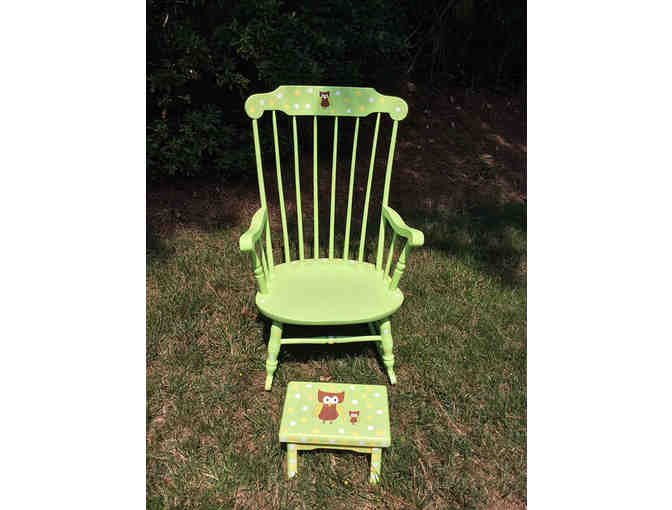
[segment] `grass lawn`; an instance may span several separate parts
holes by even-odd
[[[430,212],[394,202],[394,184],[391,205],[398,209],[408,224],[425,232],[426,246],[413,251],[400,286],[407,299],[392,319],[397,386],[391,386],[373,343],[332,346],[282,346],[272,392],[263,391],[268,323],[257,311],[254,302],[256,287],[248,258],[238,252],[238,238],[246,229],[253,209],[236,211],[205,224],[183,221],[150,241],[147,264],[147,508],[275,508],[280,509],[525,508],[526,502],[526,230],[524,201],[501,200],[468,207],[442,207],[438,199]],[[318,380],[389,385],[392,445],[383,452],[381,484],[368,485],[368,456],[347,452],[314,451],[299,454],[299,475],[289,482],[285,476],[285,452],[277,437],[285,385],[292,380]]]

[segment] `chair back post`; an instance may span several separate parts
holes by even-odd
[[[274,142],[277,181],[278,185],[278,192],[283,233],[283,245],[285,260],[286,264],[291,261],[290,254],[285,206],[284,199],[284,191],[281,172],[277,126],[275,111],[272,111],[272,118]]]
[[[378,270],[382,270],[382,265],[384,245],[385,229],[385,220],[383,214],[383,207],[388,205],[390,182],[392,170],[398,125],[398,121],[394,119],[387,161],[386,171],[383,195],[381,211],[378,246],[376,261],[376,267]]]
[[[253,137],[255,152],[257,174],[261,206],[267,210],[268,210],[267,206],[264,181],[259,138],[259,133],[257,119],[253,118],[252,122],[253,128]],[[266,242],[267,248],[266,250],[268,259],[267,262],[270,270],[273,270],[274,265],[271,238],[270,235],[270,222],[269,217],[267,214],[266,223]]]

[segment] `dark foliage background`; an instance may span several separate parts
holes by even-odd
[[[392,88],[407,80],[421,83],[448,84],[508,92],[525,86],[525,3],[520,0],[433,0],[418,2],[407,0],[325,0],[312,4],[296,1],[262,0],[181,0],[147,0],[147,157],[148,175],[152,180],[168,176],[208,176],[232,180],[253,170],[249,124],[242,108],[245,97],[254,92],[292,83],[331,83]]]

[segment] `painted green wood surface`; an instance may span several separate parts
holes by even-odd
[[[375,341],[378,346],[392,384],[396,384],[390,317],[403,303],[403,295],[398,287],[413,247],[422,246],[424,238],[421,232],[406,225],[399,215],[389,207],[390,185],[399,121],[406,117],[409,108],[403,99],[381,94],[372,88],[316,85],[285,85],[271,92],[251,95],[245,102],[245,111],[252,120],[254,147],[261,206],[252,219],[250,228],[240,239],[241,251],[251,253],[253,274],[258,284],[256,303],[261,312],[273,321],[268,350],[266,388],[270,391],[280,346],[284,343],[308,343],[309,339],[282,339],[283,324],[314,325],[335,325],[368,323],[373,334],[358,341]],[[271,112],[275,172],[268,184],[277,186],[282,233],[274,238],[282,244],[283,263],[276,264],[273,259],[270,212],[267,208],[259,119],[266,110]],[[276,120],[277,110],[291,117],[291,135],[293,174],[284,174],[295,186],[296,236],[290,235],[287,198],[283,185],[291,186],[291,182],[283,183],[278,128],[284,124]],[[304,245],[301,182],[302,171],[312,177],[313,213],[313,246],[307,258]],[[312,116],[313,162],[312,169],[301,169],[299,153],[301,129],[298,121],[305,116]],[[334,117],[331,161],[318,161],[318,117]],[[382,198],[374,193],[372,187],[379,137],[387,150]],[[370,202],[382,205],[376,247],[366,247],[366,238]],[[353,202],[364,203],[362,220],[359,229],[359,247],[350,260],[350,240],[358,235],[353,230],[352,214]],[[340,176],[338,156],[339,144],[352,144],[348,173]],[[318,175],[328,170],[331,165],[329,196],[319,196]],[[329,211],[329,233],[320,236],[319,221],[320,205]],[[360,117],[376,114],[374,133],[361,133]],[[335,211],[346,211],[342,251],[335,241],[340,238]],[[357,168],[357,150],[370,153],[367,168]],[[350,141],[339,135],[346,122],[353,122],[354,135]],[[366,172],[366,189],[363,197],[358,195],[354,181],[363,177]],[[338,343],[353,341],[353,337],[343,338],[311,339],[316,343]],[[347,188],[347,203],[339,203],[338,184]],[[291,241],[297,243],[298,260],[292,260]],[[392,242],[385,243],[385,230],[392,230]],[[371,253],[375,260],[365,261],[365,252]],[[392,120],[391,133],[382,125]],[[385,141],[385,133],[389,133],[389,145]],[[327,244],[320,247],[320,238]],[[329,258],[319,258],[322,252]]]
[[[245,110],[250,118],[257,119],[267,110],[277,110],[293,116],[313,115],[363,117],[376,112],[388,113],[393,120],[401,120],[405,118],[408,112],[408,104],[402,99],[397,97],[384,95],[371,88],[335,86],[305,85],[287,85],[279,87],[271,92],[251,95],[245,102]],[[321,91],[329,94],[325,102],[320,95]]]
[[[279,430],[280,442],[331,446],[388,447],[391,443],[387,388],[381,385],[368,385],[341,383],[292,382],[288,384]]]
[[[401,290],[390,290],[390,277],[383,278],[381,274],[372,264],[340,259],[307,259],[302,261],[293,261],[288,264],[279,264],[275,266],[270,291],[266,294],[259,292],[256,297],[256,305],[264,315],[279,322],[300,325],[340,325],[372,322],[389,316],[399,308],[404,300]]]

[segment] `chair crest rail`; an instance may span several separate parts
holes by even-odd
[[[310,115],[364,117],[372,113],[388,113],[393,120],[403,120],[408,114],[408,104],[401,98],[381,94],[372,88],[313,85],[285,85],[277,87],[273,92],[253,94],[245,101],[245,111],[250,118],[257,119],[261,117],[265,111],[281,111],[291,116],[306,116]]]

